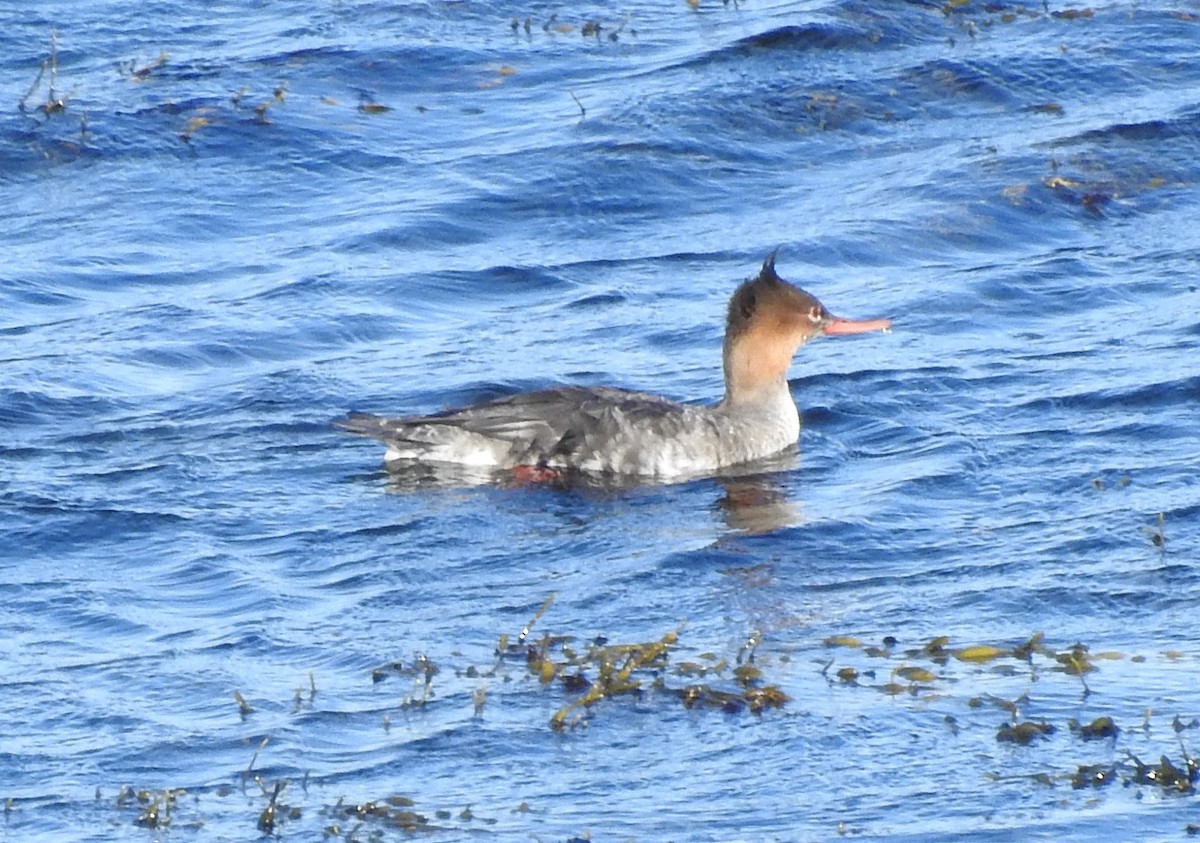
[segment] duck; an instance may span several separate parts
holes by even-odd
[[[815,296],[778,276],[775,266],[778,249],[767,256],[758,275],[738,285],[728,303],[723,349],[724,396],[715,404],[682,403],[659,395],[605,386],[555,386],[427,415],[389,417],[354,412],[334,424],[347,432],[381,441],[386,447],[384,462],[388,469],[438,465],[512,473],[522,479],[540,481],[576,474],[669,482],[751,465],[796,446],[802,423],[786,377],[796,351],[812,338],[890,331],[891,319],[850,320],[832,315]]]

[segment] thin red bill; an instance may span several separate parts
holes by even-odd
[[[877,331],[885,331],[891,328],[892,320],[888,319],[856,320],[850,320],[837,317],[833,317],[824,327],[824,333],[830,335],[854,334]]]

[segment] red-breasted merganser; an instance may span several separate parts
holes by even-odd
[[[796,444],[801,420],[785,378],[795,351],[812,337],[888,330],[890,319],[855,321],[833,317],[815,297],[777,276],[773,251],[757,277],[741,284],[730,299],[723,350],[725,397],[713,406],[682,404],[660,396],[606,387],[554,387],[426,416],[388,418],[356,413],[335,424],[348,431],[380,440],[388,446],[384,459],[389,468],[435,463],[514,471],[541,479],[569,471],[667,480],[693,477],[772,456]]]

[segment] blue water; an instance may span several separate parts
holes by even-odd
[[[0,55],[0,767],[5,840],[251,839],[279,790],[271,833],[287,839],[408,839],[403,810],[422,814],[431,839],[596,840],[1006,840],[1179,839],[1200,817],[1195,795],[1148,781],[1145,767],[1200,756],[1200,646],[1197,642],[1200,429],[1200,7],[1180,1],[1102,6],[828,2],[545,4],[278,2],[238,4],[43,3],[4,11]],[[721,318],[727,294],[779,245],[779,270],[847,317],[893,316],[893,333],[813,343],[798,355],[791,386],[805,417],[800,449],[749,478],[630,489],[557,489],[386,475],[379,445],[340,435],[329,423],[349,410],[416,413],[554,383],[609,384],[699,400],[719,399]],[[641,690],[575,709],[560,732],[550,719],[581,692],[530,669],[528,645],[559,663],[591,646],[656,642],[677,631],[665,661],[636,671]],[[681,702],[689,684],[740,696],[739,659],[790,700],[760,713]],[[1040,631],[1045,644],[1028,658],[961,659],[925,646],[1016,648]],[[1010,720],[1054,726],[1026,747],[997,739]],[[1070,778],[1092,763],[1113,767],[1113,784],[1075,789]],[[1069,725],[1108,715],[1122,731],[1090,741]],[[1063,654],[1077,642],[1089,649],[1083,678]],[[520,651],[516,638],[553,594]],[[598,681],[595,661],[569,669]]]

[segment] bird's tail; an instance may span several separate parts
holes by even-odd
[[[333,425],[352,434],[380,439],[387,434],[386,424],[386,418],[366,413],[351,413],[344,419],[333,420]]]

